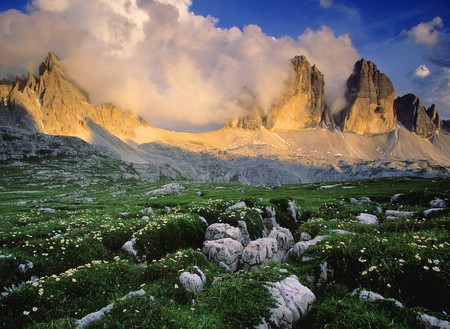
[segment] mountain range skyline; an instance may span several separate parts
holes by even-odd
[[[220,124],[243,111],[237,102],[244,88],[250,90],[258,99],[265,111],[281,90],[289,68],[289,59],[297,55],[304,55],[325,74],[325,91],[327,106],[338,112],[344,105],[345,82],[350,74],[354,62],[362,57],[375,62],[381,71],[390,77],[399,96],[410,91],[419,96],[428,106],[435,102],[442,119],[450,118],[450,95],[449,42],[444,1],[408,2],[408,10],[400,13],[402,1],[389,5],[381,3],[376,7],[370,2],[363,4],[330,0],[278,3],[268,1],[258,5],[254,2],[218,1],[213,3],[202,1],[117,1],[106,4],[96,1],[85,4],[81,1],[56,1],[37,0],[11,2],[0,7],[1,41],[9,45],[0,55],[0,76],[34,71],[36,62],[41,61],[49,50],[56,51],[69,75],[89,94],[93,103],[111,102],[142,116],[148,121],[164,128],[191,131],[204,131],[217,128]],[[385,8],[387,15],[382,15],[373,8]],[[38,34],[41,38],[32,38],[31,34]],[[5,11],[9,7],[20,11]]]

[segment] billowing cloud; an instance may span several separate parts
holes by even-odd
[[[438,43],[439,39],[440,33],[439,29],[443,27],[443,22],[441,17],[435,17],[434,19],[428,22],[423,22],[414,27],[410,30],[404,32],[418,44],[421,44],[429,47],[433,47]]]
[[[425,65],[421,65],[414,70],[414,75],[417,77],[424,78],[430,75],[430,71]]]
[[[196,15],[190,11],[191,0],[70,0],[32,0],[28,14],[15,11],[0,13],[0,41],[2,48],[0,55],[0,76],[36,69],[38,63],[44,59],[49,50],[55,51],[59,56],[68,75],[89,93],[92,103],[110,102],[141,115],[151,123],[168,128],[184,126],[184,130],[221,125],[227,120],[244,113],[246,109],[237,100],[241,98],[245,90],[249,91],[266,111],[283,90],[284,82],[292,71],[290,60],[293,56],[302,54],[325,75],[327,104],[335,111],[341,110],[345,103],[345,82],[359,56],[348,35],[335,36],[331,28],[323,27],[316,31],[308,29],[295,40],[289,37],[277,39],[265,34],[257,25],[249,25],[241,30],[235,27],[229,29],[217,28],[215,18]]]

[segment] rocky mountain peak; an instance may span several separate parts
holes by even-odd
[[[395,90],[392,83],[386,75],[380,72],[375,64],[362,58],[354,64],[353,72],[347,80],[347,90],[346,94],[347,102],[347,106],[344,110],[341,120],[340,125],[343,131],[353,132],[359,134],[378,134],[388,132],[396,128],[396,120],[393,105]]]
[[[436,106],[432,106],[427,110],[420,99],[415,95],[410,93],[396,98],[394,104],[395,111],[399,122],[407,129],[425,138],[430,137],[438,128],[440,126],[435,124],[435,120],[439,120],[439,116],[435,107]]]
[[[296,56],[291,60],[294,69],[289,79],[286,84],[286,90],[282,96],[277,100],[269,111],[267,118],[266,127],[273,130],[297,130],[305,128],[317,126],[321,121],[323,113],[325,109],[324,92],[324,76],[314,64],[312,67],[304,55]]]
[[[59,58],[54,52],[50,51],[45,60],[40,66],[39,69],[39,75],[43,75],[46,72],[51,72],[55,69],[60,67],[60,60]]]
[[[437,129],[440,129],[441,125],[440,117],[439,115],[436,107],[435,104],[433,104],[427,109],[427,113],[428,115],[435,125],[436,125]]]

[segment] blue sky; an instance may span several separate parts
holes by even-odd
[[[192,101],[189,111],[194,113],[187,124],[194,127],[208,127],[228,118],[226,113],[240,111],[233,100],[243,86],[250,89],[262,103],[268,103],[279,85],[272,85],[264,71],[276,72],[295,49],[303,53],[325,74],[327,94],[342,98],[341,87],[355,59],[363,57],[374,62],[393,82],[399,96],[411,91],[421,97],[426,107],[435,102],[442,117],[450,119],[450,0],[386,0],[371,1],[321,0],[118,0],[111,1],[86,0],[0,0],[0,24],[4,24],[0,36],[0,42],[6,51],[0,52],[0,75],[18,71],[21,64],[29,70],[40,61],[48,49],[57,51],[76,81],[90,92],[94,101],[112,101],[123,107],[134,108],[147,119],[163,127],[176,129],[185,125],[186,109],[177,110]],[[138,94],[133,101],[117,92],[119,86],[104,72],[85,69],[87,63],[98,63],[97,67],[102,67],[107,60],[111,65],[106,70],[123,75],[127,72],[134,72],[135,78],[126,78],[131,93],[136,93],[136,85],[146,82],[147,94]],[[20,15],[6,13],[11,7],[20,10]],[[284,41],[273,45],[267,43],[271,38]],[[241,83],[234,89],[228,86]],[[255,55],[261,63],[254,63]],[[176,68],[177,79],[172,79]],[[166,109],[158,112],[156,106]]]

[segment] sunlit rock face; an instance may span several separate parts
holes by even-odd
[[[352,132],[358,134],[379,134],[389,132],[396,128],[396,119],[393,107],[395,91],[391,82],[387,76],[379,71],[374,63],[362,59],[354,64],[353,72],[347,81],[347,91],[346,95],[348,106],[342,113],[339,123],[343,131]]]
[[[30,73],[26,79],[19,79],[9,84],[2,84],[1,93],[2,98],[0,116],[0,125],[42,132],[54,135],[63,135],[82,136],[90,121],[97,123],[116,135],[125,135],[129,137],[133,137],[135,129],[140,126],[149,126],[142,119],[129,113],[124,112],[111,104],[101,104],[95,108],[89,101],[87,94],[81,91],[65,74],[60,64],[59,58],[51,51],[39,68],[39,77],[35,77]]]
[[[396,98],[394,104],[395,109],[398,120],[404,127],[422,137],[430,137],[438,128],[435,123],[437,119],[439,125],[439,116],[435,107],[430,107],[427,111],[421,100],[415,94],[408,94]]]
[[[273,130],[297,130],[305,128],[317,126],[321,121],[323,113],[325,109],[324,92],[324,76],[315,65],[311,66],[305,56],[295,56],[291,61],[294,68],[294,72],[287,83],[287,87],[286,91],[270,110],[267,117],[266,128]]]

